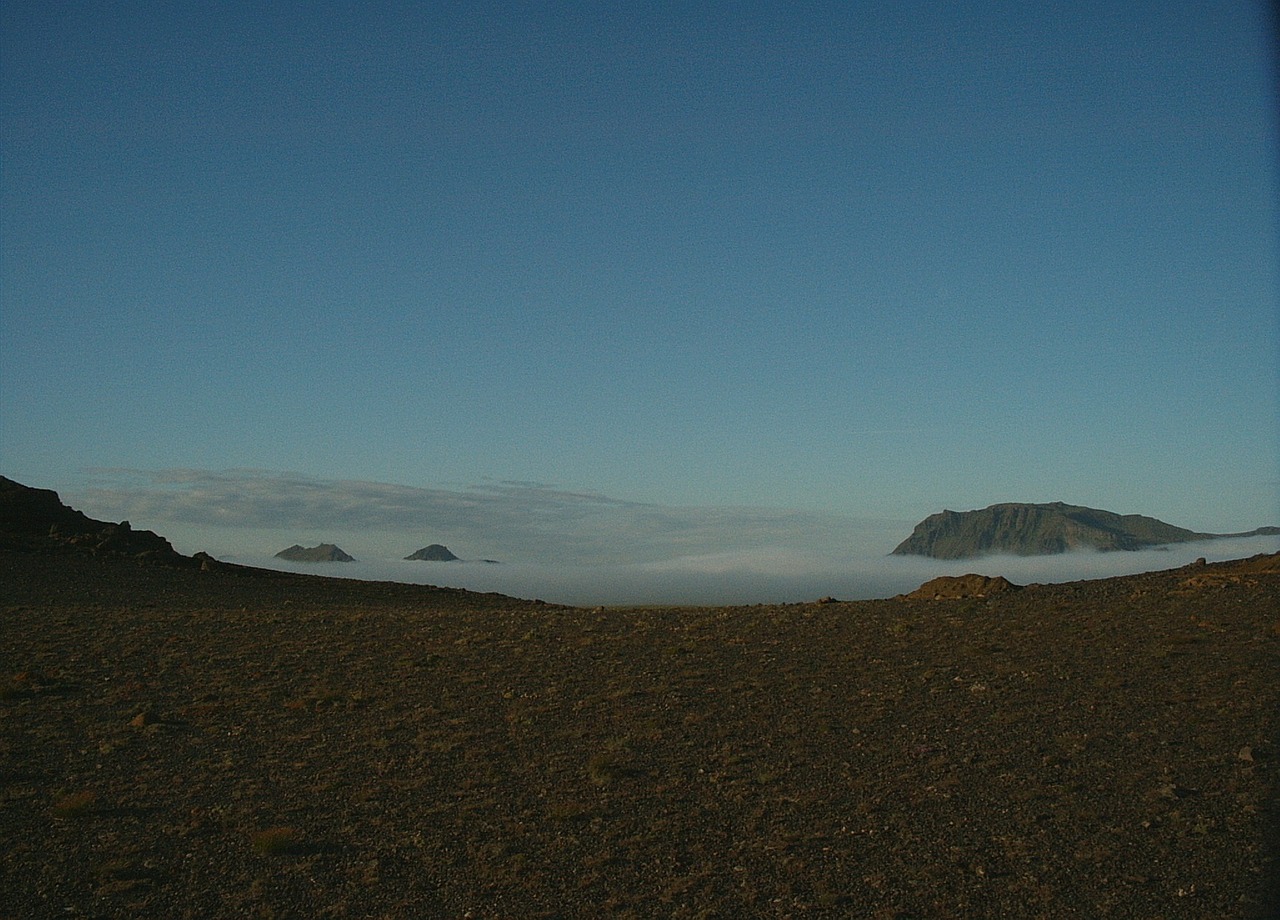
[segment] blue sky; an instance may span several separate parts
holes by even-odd
[[[1195,530],[1235,531],[1280,521],[1280,351],[1275,88],[1265,7],[1258,3],[240,3],[8,3],[0,7],[0,473],[58,491],[84,510],[174,534],[187,552],[204,537],[234,550],[234,530],[340,532],[333,505],[407,488],[424,511],[423,537],[449,532],[433,515],[441,495],[460,507],[499,493],[513,518],[543,522],[523,550],[510,529],[487,537],[513,556],[535,559],[549,541],[577,547],[588,518],[596,541],[581,560],[687,553],[678,533],[698,532],[697,552],[839,540],[845,532],[889,534],[945,507],[961,510],[1003,501],[1064,501],[1154,516]],[[269,484],[332,495],[300,520],[272,517]],[[634,518],[582,513],[603,507],[658,509],[670,529],[638,533]],[[559,516],[537,517],[553,495]]]

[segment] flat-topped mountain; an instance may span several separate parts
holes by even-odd
[[[405,557],[406,560],[423,561],[437,561],[446,562],[460,559],[446,547],[440,544],[431,544]]]
[[[912,534],[892,551],[896,555],[918,555],[944,559],[961,559],[989,554],[1038,555],[1056,554],[1078,549],[1090,549],[1099,551],[1136,550],[1170,544],[1218,538],[1280,534],[1280,527],[1263,527],[1246,533],[1228,534],[1199,533],[1171,525],[1157,519],[1137,514],[1123,515],[1101,510],[1055,502],[1046,504],[1006,503],[992,505],[984,509],[962,512],[946,510],[928,517],[916,525]]]
[[[302,562],[348,562],[355,561],[353,557],[349,555],[335,545],[326,543],[308,549],[296,544],[275,554],[276,558]]]

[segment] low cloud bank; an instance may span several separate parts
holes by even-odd
[[[1017,584],[1061,582],[1173,568],[1201,558],[1221,560],[1280,550],[1280,536],[1222,539],[1141,552],[1085,552],[1036,557],[994,556],[958,561],[887,555],[916,522],[865,519],[813,511],[744,507],[678,507],[636,502],[538,483],[489,482],[453,489],[432,489],[362,481],[323,480],[298,474],[243,470],[216,472],[197,470],[97,470],[93,487],[62,498],[94,518],[131,521],[136,527],[159,531],[182,553],[205,551],[225,561],[342,577],[434,584],[577,605],[786,603],[820,598],[871,599],[907,592],[933,576],[968,574],[1002,575]],[[312,545],[333,542],[358,559],[357,563],[297,564],[273,558],[274,553],[294,543]],[[496,559],[503,563],[406,561],[402,557],[433,542],[443,544],[465,560]]]
[[[910,591],[932,577],[970,573],[1004,576],[1017,584],[1056,583],[1124,575],[1180,567],[1202,556],[1212,562],[1280,551],[1280,537],[1256,537],[1177,545],[1166,550],[1103,553],[1083,552],[1037,557],[994,556],[947,562],[918,557],[878,556],[841,559],[793,550],[682,558],[648,564],[580,566],[467,562],[430,563],[388,559],[363,560],[353,563],[299,564],[266,557],[241,557],[227,560],[291,571],[346,577],[438,585],[581,606],[610,605],[737,605],[810,601],[829,595],[844,600],[883,598]]]
[[[443,544],[464,559],[493,559],[539,567],[630,567],[697,558],[700,569],[717,563],[735,568],[733,559],[771,553],[775,546],[819,551],[889,551],[909,524],[782,508],[686,507],[637,502],[531,482],[488,482],[456,489],[427,489],[373,482],[313,479],[305,475],[244,470],[226,472],[99,470],[93,487],[64,498],[92,517],[128,521],[165,535],[183,553],[204,550],[218,557],[230,553],[271,553],[292,544],[336,543],[359,559],[400,559],[427,544]]]
[[[220,472],[193,470],[97,470],[95,486],[64,498],[91,516],[108,520],[129,519],[135,525],[162,532],[182,552],[273,552],[295,542],[336,542],[358,558],[400,557],[431,543],[443,544],[463,558],[488,558],[546,566],[627,566],[728,553],[761,552],[778,545],[851,552],[872,544],[890,549],[907,522],[872,521],[813,511],[751,507],[677,507],[623,500],[604,495],[527,482],[487,482],[455,489],[422,488],[372,482],[323,480],[296,474],[243,470]]]

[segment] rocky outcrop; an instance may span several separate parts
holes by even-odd
[[[1013,584],[1002,576],[993,577],[976,574],[967,574],[960,576],[942,576],[926,582],[919,588],[909,594],[899,595],[899,598],[909,600],[941,600],[967,598],[981,598],[1019,589],[1023,586]]]
[[[275,554],[276,558],[301,562],[351,562],[355,559],[333,544],[324,543],[314,547],[306,548],[296,544]]]
[[[460,558],[454,554],[446,547],[440,544],[431,544],[405,557],[406,560],[421,561],[432,561],[443,562],[456,561]]]
[[[131,557],[143,562],[184,565],[199,565],[197,561],[177,553],[166,539],[151,531],[133,529],[128,521],[114,523],[95,520],[63,504],[55,491],[30,487],[0,476],[0,548],[23,552],[66,553],[78,552],[101,556]]]
[[[1274,533],[1278,528],[1268,527],[1240,534],[1211,534],[1194,532],[1142,515],[1122,515],[1106,511],[1057,502],[1044,504],[1002,503],[979,510],[960,512],[945,510],[920,522],[909,537],[892,551],[897,555],[918,555],[944,559],[960,559],[1000,553],[1019,555],[1050,555],[1080,549],[1102,551],[1137,550],[1169,544],[1226,537],[1253,536]]]
[[[56,491],[29,487],[4,477],[0,477],[0,529],[7,534],[24,534],[36,536],[48,536],[51,530],[68,535],[87,532],[106,526],[104,522],[94,521],[83,514],[63,504]]]

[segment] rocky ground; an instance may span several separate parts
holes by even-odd
[[[252,572],[219,566],[175,568],[122,559],[0,551],[0,917],[548,917],[1189,918],[1262,917],[1276,891],[1265,835],[1274,822],[1280,704],[1280,560],[1273,558],[968,597],[708,609],[572,609],[465,592]]]

